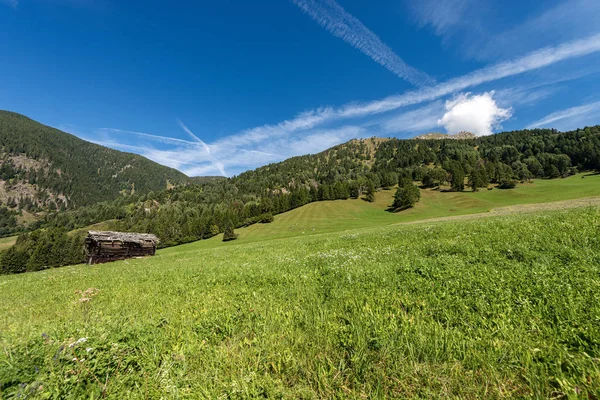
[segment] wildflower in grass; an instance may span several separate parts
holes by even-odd
[[[76,301],[81,304],[89,303],[98,293],[100,289],[94,288],[89,288],[85,290],[77,290],[74,292],[80,296],[80,298]]]
[[[84,337],[80,338],[76,341],[70,344],[69,343],[69,348],[77,347],[79,345],[83,343],[87,342],[88,338],[87,337]]]

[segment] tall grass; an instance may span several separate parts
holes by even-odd
[[[600,391],[600,210],[586,209],[468,221],[385,227],[267,241],[212,249],[162,252],[156,257],[95,266],[76,266],[30,274],[0,277],[0,397],[29,396],[33,398],[277,398],[444,398],[569,397],[595,398]]]

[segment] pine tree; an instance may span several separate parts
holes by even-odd
[[[232,223],[228,223],[225,229],[223,236],[223,242],[235,240],[238,238],[238,234],[234,233],[234,228]]]
[[[465,176],[464,171],[459,167],[455,167],[453,171],[452,172],[452,180],[451,182],[452,190],[457,191],[464,191],[465,183],[464,185]]]
[[[365,195],[364,199],[369,202],[374,202],[375,200],[375,188],[372,182],[369,180],[366,185]]]
[[[480,188],[484,188],[488,186],[489,182],[486,171],[483,167],[478,166],[472,170],[469,180],[469,185],[474,192],[478,191]]]

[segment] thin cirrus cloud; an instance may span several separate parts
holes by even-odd
[[[444,103],[441,101],[435,101],[422,107],[385,118],[377,123],[381,128],[384,134],[410,133],[417,132],[421,133],[433,129],[437,129],[439,126],[438,122],[439,118],[444,112]]]
[[[425,73],[407,64],[396,54],[375,34],[370,30],[359,20],[347,12],[333,0],[292,0],[292,2],[329,32],[357,49],[399,77],[417,86],[433,84],[434,80]]]
[[[472,7],[471,6],[477,1],[473,0],[419,0],[421,1],[406,0],[408,8],[421,28],[430,25],[438,36],[446,35],[458,25],[464,25],[466,20],[472,29],[473,18],[466,18],[466,15]]]
[[[319,125],[343,119],[354,118],[360,118],[392,111],[407,106],[435,100],[454,93],[489,82],[535,70],[575,57],[579,57],[600,51],[600,34],[583,39],[573,41],[535,51],[517,59],[493,65],[450,80],[430,88],[424,88],[366,103],[353,103],[337,108],[322,108],[302,113],[292,120],[287,120],[275,125],[266,125],[246,130],[219,140],[217,143],[226,143],[241,147],[253,145],[269,138],[284,136],[300,131],[311,129]]]
[[[489,23],[498,18],[492,7],[483,6],[475,0],[426,0],[416,1],[406,0],[407,7],[415,21],[422,28],[430,25],[436,35],[440,36],[445,44],[449,44],[449,39],[459,39],[458,47],[465,57],[481,60],[492,60],[511,56],[554,43],[567,41],[600,32],[600,2],[596,0],[561,0],[551,6],[529,16],[507,30],[493,31],[494,23]],[[538,5],[545,5],[542,1]]]
[[[355,117],[386,112],[410,105],[434,100],[475,86],[546,67],[559,62],[573,58],[580,57],[600,51],[600,33],[586,38],[575,40],[552,47],[548,47],[529,53],[522,57],[509,61],[499,63],[444,82],[433,87],[420,89],[402,94],[363,104],[352,104],[336,110],[327,109],[326,115],[322,115],[325,120],[334,117]]]
[[[358,126],[347,126],[331,129],[316,129],[301,135],[274,137],[265,139],[251,147],[244,148],[234,142],[220,141],[207,145],[210,151],[206,151],[203,145],[196,141],[189,141],[145,133],[104,128],[88,138],[92,142],[121,150],[135,152],[162,164],[178,169],[191,176],[204,175],[234,175],[254,167],[294,156],[299,154],[314,153],[348,140],[365,135],[365,129]],[[144,146],[131,144],[132,140],[124,141],[124,134],[126,139],[130,139],[135,136],[144,138]],[[102,136],[103,140],[96,140],[97,136]]]
[[[412,121],[413,130],[436,128],[447,112],[442,103],[438,103],[439,115],[434,112],[436,101],[482,84],[540,69],[562,61],[591,54],[600,51],[600,34],[535,51],[518,58],[486,67],[428,88],[417,89],[398,95],[366,103],[352,103],[339,107],[326,107],[305,112],[292,119],[283,121],[277,124],[260,126],[227,136],[210,143],[200,143],[197,136],[193,134],[193,141],[156,136],[156,141],[160,143],[170,142],[167,149],[148,148],[137,152],[151,159],[181,170],[190,175],[230,175],[296,155],[318,152],[331,146],[353,138],[404,131],[401,126],[402,122]],[[425,103],[424,110],[412,110],[385,120],[383,116],[405,107]],[[489,124],[476,125],[477,133],[484,134],[489,132],[497,121],[492,118]],[[469,126],[466,119],[446,126],[450,130],[458,126]],[[123,138],[118,137],[112,140],[123,143]],[[377,122],[372,120],[376,115],[382,115]],[[423,120],[418,124],[419,113]],[[449,117],[447,121],[458,121]],[[113,135],[120,131],[114,130]]]
[[[569,130],[584,126],[588,124],[597,122],[597,116],[600,111],[600,101],[597,101],[566,109],[554,112],[532,123],[527,126],[528,129],[535,128],[547,128],[551,127],[563,130]]]
[[[161,163],[178,169],[185,170],[192,166],[196,169],[200,166],[204,167],[204,164],[199,164],[196,160],[200,159],[211,164],[206,170],[214,170],[219,174],[225,176],[227,175],[224,164],[215,158],[211,151],[210,147],[193,133],[182,121],[178,120],[177,124],[194,140],[192,141],[140,132],[109,128],[101,128],[95,133],[104,137],[111,137],[114,139],[107,141],[99,141],[91,140],[95,143],[111,147],[117,147],[123,150],[129,150],[142,153],[147,157]],[[156,143],[172,148],[166,151],[149,147],[145,147],[135,146],[117,141],[123,136],[137,136],[145,139],[147,143]],[[192,155],[193,157],[186,157],[186,155]]]
[[[529,18],[520,24],[504,32],[492,34],[470,44],[466,48],[466,54],[476,59],[487,60],[509,55],[552,43],[570,40],[600,32],[600,2],[596,0],[564,0],[553,7]]]

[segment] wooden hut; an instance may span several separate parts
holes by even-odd
[[[138,257],[150,255],[154,255],[159,239],[153,234],[136,233],[101,231],[89,231],[85,241],[88,264],[94,264],[120,260],[132,257]]]

